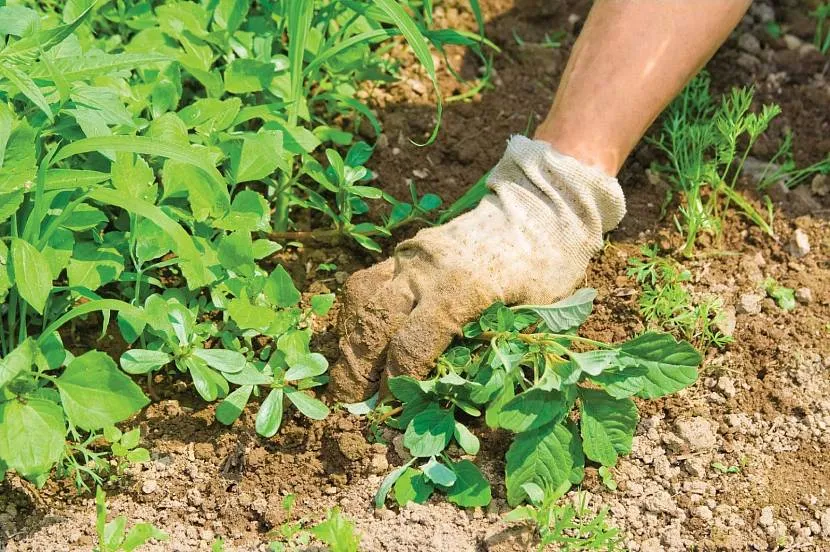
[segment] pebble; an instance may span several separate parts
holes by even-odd
[[[420,80],[414,79],[408,79],[407,83],[411,88],[414,92],[420,95],[424,95],[427,90],[425,85]]]
[[[813,177],[811,184],[811,190],[813,194],[820,196],[826,196],[830,191],[830,176],[823,174],[818,174]]]
[[[821,517],[820,521],[821,527],[821,532],[823,537],[830,538],[830,507],[824,511]]]
[[[771,5],[757,2],[753,2],[749,10],[751,15],[757,20],[762,23],[775,22],[775,13],[774,9]]]
[[[674,500],[667,491],[661,490],[645,499],[644,506],[647,511],[655,513],[665,513],[671,515],[675,515],[677,510],[677,506]]]
[[[151,494],[158,490],[158,483],[154,480],[148,480],[143,483],[142,488],[142,492],[145,494]]]
[[[681,418],[677,419],[674,425],[678,436],[687,443],[691,451],[703,450],[716,447],[717,441],[716,434],[712,424],[708,419],[698,416],[689,418]]]
[[[716,319],[715,324],[717,328],[724,336],[731,337],[733,336],[737,325],[736,316],[736,307],[728,306],[721,311],[721,315]]]
[[[740,314],[746,314],[755,315],[761,313],[761,303],[764,298],[763,295],[755,293],[747,293],[741,295],[736,308],[736,312]]]
[[[761,45],[759,40],[753,34],[749,33],[744,33],[739,37],[738,42],[738,47],[746,52],[750,54],[756,55],[760,54],[761,50]]]
[[[720,391],[726,396],[731,398],[737,394],[737,392],[733,378],[723,376],[718,379],[716,387]]]
[[[706,506],[699,506],[693,509],[693,515],[707,522],[713,520],[713,515],[711,510]]]
[[[389,468],[389,464],[386,456],[381,454],[377,454],[372,457],[370,463],[371,468],[371,472],[375,474],[381,474],[386,472]]]
[[[758,524],[762,527],[769,527],[773,525],[774,521],[774,511],[772,506],[768,506],[763,508],[762,508],[760,516],[758,520]]]
[[[756,56],[749,54],[745,52],[741,52],[738,56],[736,63],[745,69],[752,71],[756,69],[760,64],[760,60]]]
[[[803,41],[795,35],[790,34],[786,34],[782,37],[786,46],[789,50],[797,50],[803,45]]]
[[[813,297],[812,290],[806,287],[801,287],[803,288],[798,288],[795,292],[795,297],[798,302],[805,305],[809,304],[813,301]]]
[[[804,257],[809,253],[811,249],[808,236],[804,231],[799,228],[795,230],[795,231],[788,245],[788,250],[790,254],[798,258]]]

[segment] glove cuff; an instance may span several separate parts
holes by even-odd
[[[607,232],[616,227],[625,215],[625,197],[617,179],[594,167],[588,166],[574,158],[560,153],[546,142],[515,135],[509,139],[505,154],[490,174],[487,184],[501,199],[510,199],[521,204],[533,216],[548,219],[552,216],[558,218],[573,218],[573,223],[583,227],[590,234]],[[546,204],[549,212],[545,214],[538,204],[540,200]],[[536,202],[525,192],[531,192],[536,198]],[[516,185],[523,189],[517,191]]]

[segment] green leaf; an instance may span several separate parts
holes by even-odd
[[[310,418],[316,420],[321,420],[328,416],[330,410],[325,404],[303,392],[290,387],[285,387],[285,393],[288,398],[301,413]]]
[[[319,376],[326,372],[328,368],[328,362],[322,354],[318,353],[310,353],[294,359],[284,377],[286,381],[294,381],[307,378]]]
[[[375,508],[380,509],[384,507],[386,498],[389,492],[398,479],[402,476],[415,460],[415,458],[412,458],[404,465],[394,470],[384,478],[375,496]]]
[[[456,475],[456,480],[452,487],[447,491],[447,500],[465,508],[484,507],[490,504],[492,498],[491,487],[476,465],[468,460],[462,460],[451,466]]]
[[[30,397],[23,401],[16,399],[0,402],[0,463],[24,477],[30,479],[49,472],[54,464],[61,458],[64,450],[64,438],[66,427],[62,410],[59,405],[51,401],[39,398]]]
[[[264,437],[269,438],[276,434],[281,424],[283,415],[283,399],[284,395],[282,389],[276,388],[271,390],[266,398],[262,403],[256,417],[255,426],[256,432]]]
[[[210,367],[221,372],[228,373],[236,373],[241,371],[245,366],[246,360],[244,355],[236,351],[221,349],[208,349],[196,348],[193,352],[193,354],[204,361]]]
[[[67,268],[67,276],[71,287],[84,287],[93,292],[104,285],[117,280],[124,268],[124,259],[117,248],[93,242],[76,242],[72,257]]]
[[[523,432],[561,421],[570,410],[572,398],[563,393],[533,388],[516,396],[503,406],[499,418],[499,426],[517,433]]]
[[[244,94],[254,92],[258,92],[269,86],[274,73],[275,68],[273,64],[269,62],[265,62],[252,59],[243,59],[239,58],[232,61],[225,70],[224,76],[225,86],[227,91],[234,94]]]
[[[52,288],[51,273],[48,263],[40,251],[28,242],[17,238],[13,238],[10,249],[11,265],[14,281],[21,297],[39,313],[43,314],[47,299]]]
[[[314,11],[314,3],[306,2],[293,2],[287,5],[288,33],[288,53],[290,72],[290,95],[285,99],[289,102],[288,109],[288,121],[290,126],[297,126],[299,116],[302,108],[307,110],[303,88],[304,81],[303,74],[303,60],[306,47],[306,42],[310,32]]]
[[[155,182],[155,174],[144,159],[132,153],[120,151],[116,153],[116,161],[112,164],[111,175],[113,187],[129,196],[153,203],[156,201],[157,189]]]
[[[220,220],[215,222],[214,226],[222,229],[251,232],[256,231],[266,232],[270,230],[270,206],[262,195],[252,190],[241,190],[234,198],[232,202],[230,212]]]
[[[310,303],[312,311],[315,314],[319,316],[325,316],[329,311],[333,305],[336,296],[332,293],[326,294],[316,295],[311,298]]]
[[[478,454],[480,447],[479,439],[462,423],[456,421],[454,427],[454,437],[465,453],[473,456]]]
[[[631,366],[619,371],[608,370],[598,375],[588,378],[593,382],[599,385],[611,396],[618,399],[629,397],[635,395],[643,388],[645,381],[641,376],[647,373],[648,369],[642,366]]]
[[[234,232],[227,235],[221,240],[217,249],[218,258],[223,267],[231,271],[247,276],[252,276],[255,268],[252,240],[249,232]]]
[[[569,480],[574,462],[571,451],[573,436],[565,426],[559,423],[554,425],[547,425],[531,431],[520,433],[516,436],[506,455],[506,482],[508,503],[512,506],[516,506],[528,495],[522,487],[527,483],[534,483],[543,489],[552,491]]]
[[[55,381],[60,393],[62,404],[68,418],[75,426],[87,430],[93,430],[105,427],[127,419],[149,403],[148,399],[134,382],[117,368],[114,362],[107,354],[97,351],[89,351],[73,360]]]
[[[214,22],[218,27],[232,33],[236,31],[245,20],[250,6],[250,0],[219,0],[218,4],[213,14]]]
[[[0,148],[0,193],[6,194],[31,188],[36,177],[37,166],[36,149],[36,135],[34,129],[25,121],[15,122],[12,114],[6,111],[5,104],[0,104]],[[0,220],[7,217],[3,216]]]
[[[568,356],[570,357],[582,372],[595,377],[613,365],[618,361],[619,351],[614,349],[598,349],[585,352],[569,352]]]
[[[217,420],[226,425],[231,425],[241,414],[247,404],[253,389],[253,385],[243,385],[232,392],[217,406],[215,415]],[[265,436],[270,438],[270,435]],[[259,426],[257,430],[259,433]]]
[[[140,437],[140,428],[135,428],[121,435],[121,445],[128,449],[132,449],[139,445]]]
[[[241,139],[234,142],[230,150],[231,171],[233,183],[238,183],[264,179],[270,175],[280,166],[283,153],[283,136],[281,131],[262,131],[256,134],[244,134]]]
[[[426,502],[433,492],[434,488],[433,484],[428,480],[423,472],[406,466],[405,469],[396,480],[394,484],[394,497],[399,506],[404,506],[410,502],[414,502],[418,504],[422,504]]]
[[[639,418],[636,406],[631,399],[615,399],[603,391],[581,388],[580,392],[581,404],[581,413],[580,424],[584,452],[587,457],[606,466],[615,466],[618,455],[628,454],[631,450],[633,436]]]
[[[51,123],[54,122],[54,116],[48,102],[40,89],[31,77],[14,65],[2,62],[0,62],[0,76],[4,77],[10,81],[17,89],[33,103],[45,114]],[[2,52],[0,52],[0,59],[2,59]]]
[[[228,303],[228,313],[240,328],[245,329],[254,329],[262,333],[267,331],[272,324],[275,318],[275,313],[271,308],[263,306],[253,305],[245,299],[235,298]]]
[[[328,545],[331,552],[358,552],[358,548],[360,544],[360,538],[355,532],[354,523],[348,520],[345,516],[341,514],[339,507],[335,507],[328,511],[326,520],[312,527],[311,532],[320,541]]]
[[[120,361],[121,368],[126,372],[130,374],[145,374],[159,369],[172,361],[172,357],[167,353],[162,351],[141,349],[132,349],[127,351],[121,356]]]
[[[22,373],[27,372],[31,369],[34,362],[35,354],[37,349],[33,340],[30,338],[24,341],[9,354],[4,358],[0,359],[0,390]]]
[[[121,545],[121,549],[125,552],[132,552],[144,544],[150,539],[154,539],[158,541],[165,541],[169,538],[167,534],[154,526],[150,523],[136,523],[126,535]]]
[[[649,399],[660,397],[676,392],[694,383],[699,375],[697,369],[703,357],[686,341],[677,342],[670,334],[651,332],[647,332],[642,335],[622,344],[620,348],[621,356],[620,361],[626,366],[638,366],[646,368],[647,372],[642,376],[643,386],[636,396]]]
[[[228,393],[229,388],[227,380],[218,372],[208,367],[206,363],[198,357],[191,356],[184,359],[184,364],[191,376],[194,386],[201,397],[205,400],[211,402]]]
[[[455,422],[452,411],[443,409],[436,405],[432,405],[414,417],[407,427],[404,436],[404,444],[414,457],[430,457],[440,454],[449,443],[453,435]]]
[[[263,291],[270,302],[279,307],[289,307],[294,306],[301,300],[301,295],[295,286],[291,277],[282,265],[278,265],[271,273],[265,283]]]
[[[445,487],[452,486],[456,481],[457,477],[454,471],[449,468],[432,457],[427,463],[423,465],[421,469],[426,477],[435,484]]]
[[[511,308],[515,310],[531,310],[540,316],[546,324],[551,332],[558,333],[580,326],[589,316],[593,307],[593,301],[597,294],[595,289],[583,287],[570,296],[551,305],[523,305]]]

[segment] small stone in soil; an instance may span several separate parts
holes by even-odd
[[[158,490],[158,483],[154,480],[148,480],[143,483],[142,488],[142,492],[145,494],[151,494]]]
[[[802,287],[797,289],[795,293],[795,297],[798,302],[802,304],[806,305],[810,304],[813,300],[812,290],[806,287]]]
[[[764,298],[762,295],[754,293],[747,293],[740,296],[736,311],[738,314],[748,314],[753,315],[761,313],[761,302]]]
[[[772,506],[767,506],[762,508],[760,516],[758,520],[758,524],[763,527],[769,527],[773,525],[774,521],[774,512]]]
[[[794,232],[787,249],[790,254],[798,258],[804,257],[809,253],[811,249],[808,236],[804,231],[799,228]]]
[[[675,421],[675,429],[679,437],[688,444],[689,448],[693,451],[714,448],[717,442],[717,440],[713,425],[708,419],[699,416],[690,418],[680,418]]]
[[[735,396],[737,392],[734,384],[734,380],[729,377],[723,376],[718,379],[717,385],[717,389],[723,393],[726,396],[731,398],[731,397]]]

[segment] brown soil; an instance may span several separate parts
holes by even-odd
[[[640,405],[642,418],[632,454],[614,469],[620,490],[610,493],[590,470],[584,486],[595,509],[608,506],[612,523],[621,529],[627,548],[634,551],[787,549],[830,550],[830,234],[827,218],[830,196],[811,196],[808,184],[777,199],[776,239],[769,237],[731,213],[723,240],[686,265],[693,273],[691,288],[696,295],[715,294],[731,309],[767,275],[792,288],[810,288],[813,300],[788,313],[764,298],[760,314],[735,314],[734,344],[708,353],[701,379],[695,386],[673,397]],[[363,551],[461,551],[530,549],[529,532],[504,524],[503,460],[506,436],[478,428],[483,447],[478,461],[493,484],[494,501],[487,510],[463,511],[437,499],[426,505],[374,512],[371,498],[384,475],[403,462],[393,445],[395,432],[382,434],[389,445],[374,444],[364,421],[339,411],[321,423],[290,415],[278,435],[268,440],[255,436],[250,408],[231,429],[215,422],[213,411],[179,383],[161,382],[156,390],[161,399],[136,418],[153,461],[129,469],[125,477],[108,488],[111,515],[126,514],[131,521],[150,520],[171,534],[171,541],[147,547],[152,550],[209,550],[214,537],[224,536],[227,550],[265,550],[269,532],[286,521],[281,504],[286,493],[298,496],[295,515],[318,521],[327,507],[339,504],[361,531]],[[432,191],[452,202],[500,158],[506,138],[536,125],[550,103],[569,48],[590,3],[586,1],[484,0],[488,36],[504,50],[495,60],[494,87],[466,103],[448,104],[438,142],[425,149],[410,144],[428,136],[434,116],[430,95],[410,83],[423,77],[410,67],[399,85],[370,92],[386,129],[373,167],[387,191],[406,198],[410,178],[422,193]],[[830,149],[830,90],[827,59],[809,51],[789,51],[784,41],[767,38],[756,8],[709,66],[716,91],[755,83],[759,102],[777,101],[784,109],[771,134],[775,140],[761,141],[752,155],[768,157],[785,129],[793,129],[795,158],[802,165],[820,160]],[[609,340],[626,339],[641,330],[635,283],[624,274],[627,261],[645,243],[677,244],[672,222],[658,219],[665,186],[650,183],[645,171],[657,154],[644,144],[631,157],[620,177],[627,195],[629,213],[591,268],[586,283],[600,291],[595,312],[586,328],[587,335]],[[94,502],[89,496],[77,496],[70,482],[50,483],[38,492],[14,477],[0,486],[0,550],[90,550],[94,543]],[[353,248],[309,248],[286,255],[294,277],[306,282],[306,291],[339,290],[345,275],[376,260]],[[809,41],[799,2],[776,4],[776,20],[795,35]],[[437,23],[473,28],[472,15],[462,8],[438,7]],[[812,251],[802,258],[792,257],[787,246],[796,227],[808,234]],[[330,320],[318,326],[317,347],[333,357],[337,344]],[[712,436],[712,446],[682,440],[683,424],[693,424]],[[320,279],[306,268],[309,262],[336,261],[342,273]],[[475,75],[477,61],[457,50],[449,60],[466,75]],[[561,28],[569,32],[561,50],[542,47],[544,35]],[[738,50],[737,37],[750,32],[761,40],[760,54]],[[443,70],[441,87],[448,96],[460,86]],[[721,473],[712,463],[741,467],[737,473]],[[393,55],[411,60],[402,47]],[[513,31],[526,43],[518,46]]]

